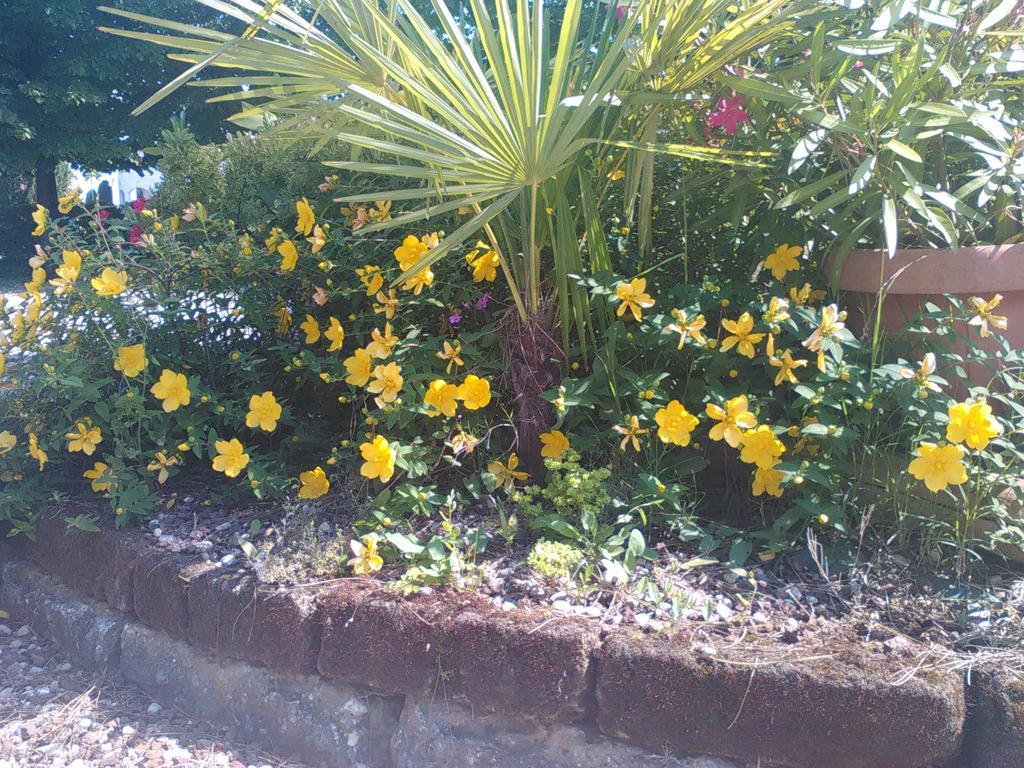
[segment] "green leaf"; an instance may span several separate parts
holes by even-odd
[[[739,93],[755,98],[789,104],[800,104],[805,100],[799,95],[791,93],[780,86],[774,84],[758,78],[750,77],[738,77],[726,75],[720,75],[718,79]]]
[[[882,218],[886,247],[890,258],[895,256],[898,245],[898,230],[896,206],[893,200],[888,196],[884,196],[882,204]]]
[[[885,146],[887,148],[906,159],[916,163],[923,162],[919,154],[913,149],[907,145],[895,139],[891,139]]]

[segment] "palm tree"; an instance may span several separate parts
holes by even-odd
[[[467,220],[397,279],[400,283],[482,234],[496,252],[516,307],[505,323],[504,341],[515,404],[519,448],[530,471],[538,470],[539,433],[547,428],[549,413],[540,394],[555,384],[572,343],[585,360],[596,338],[588,295],[572,276],[612,268],[599,213],[607,187],[595,184],[593,155],[618,150],[627,169],[627,214],[639,217],[642,243],[648,244],[654,157],[659,154],[726,163],[754,163],[750,155],[704,146],[660,143],[660,115],[687,103],[689,93],[722,69],[792,29],[795,0],[640,0],[625,13],[584,14],[584,0],[567,0],[556,39],[542,1],[523,0],[470,0],[471,23],[456,18],[443,0],[431,0],[435,19],[429,20],[408,0],[318,0],[313,17],[305,18],[278,0],[195,0],[237,17],[247,28],[235,36],[111,8],[110,13],[163,29],[165,34],[115,29],[107,31],[176,49],[172,57],[192,65],[137,109],[145,110],[210,65],[247,73],[203,81],[202,85],[237,89],[215,99],[260,100],[258,109],[293,127],[298,124],[389,159],[389,163],[355,159],[326,161],[332,167],[418,181],[415,185],[385,192],[390,200],[422,201],[424,205],[364,229],[364,233],[411,224],[459,209],[472,212]],[[349,203],[381,199],[384,191],[340,199]]]

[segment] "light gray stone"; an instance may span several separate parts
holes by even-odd
[[[652,755],[638,748],[606,738],[598,733],[572,725],[561,725],[548,728],[527,721],[494,714],[474,714],[467,708],[452,704],[409,698],[404,708],[391,746],[395,768],[442,768],[480,766],[491,768],[643,768],[737,768],[733,762],[709,757],[676,758]]]
[[[129,624],[122,635],[121,675],[167,705],[177,706],[193,715],[236,728],[240,735],[265,744],[273,744],[276,753],[293,755],[306,762],[347,768],[389,766],[388,748],[402,702],[392,697],[382,697],[310,676],[288,676],[248,664],[211,659],[188,645],[141,625]]]
[[[29,624],[38,635],[50,638],[79,666],[101,672],[114,670],[118,665],[121,633],[125,623],[124,615],[100,603],[80,596],[66,588],[52,577],[25,561],[12,560],[4,564],[0,602],[4,609]]]

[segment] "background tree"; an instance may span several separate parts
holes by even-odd
[[[181,69],[160,51],[141,42],[112,38],[96,28],[110,17],[98,11],[94,0],[4,0],[3,23],[0,27],[0,175],[6,179],[34,178],[36,199],[48,207],[55,207],[57,190],[55,170],[62,161],[101,171],[140,165],[139,150],[153,142],[171,115],[184,107],[193,131],[203,140],[222,133],[230,107],[204,104],[204,93],[190,90],[184,94],[184,103],[162,105],[139,118],[130,118],[130,110]],[[107,0],[108,5],[145,13],[164,13],[184,22],[220,29],[226,20],[210,9],[176,0]]]

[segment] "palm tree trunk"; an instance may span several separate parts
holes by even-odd
[[[516,312],[509,312],[504,321],[502,338],[508,369],[508,381],[512,397],[514,420],[517,437],[516,450],[524,468],[534,481],[543,478],[545,471],[541,451],[540,433],[548,430],[553,422],[553,409],[550,403],[542,397],[542,393],[556,387],[560,380],[562,351],[554,338],[553,315],[549,308],[543,308],[536,314],[531,314],[524,323]]]

